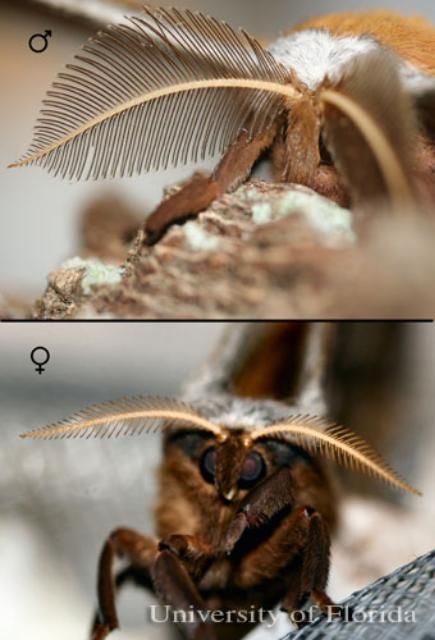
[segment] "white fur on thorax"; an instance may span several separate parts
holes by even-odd
[[[347,66],[358,57],[380,48],[387,48],[369,35],[355,36],[336,36],[323,29],[308,29],[277,39],[268,49],[275,59],[290,70],[294,71],[300,80],[311,90],[316,90],[327,78],[333,82],[339,82]],[[435,89],[435,77],[425,73],[412,64],[403,60],[397,55],[398,68],[404,89],[413,95],[417,95],[431,89]]]
[[[275,59],[289,69],[293,70],[301,81],[307,85],[310,90],[316,90],[328,76],[333,81],[339,80],[344,69],[354,58],[368,53],[378,48],[379,44],[369,36],[334,36],[325,30],[313,29],[308,29],[277,39],[268,49]]]

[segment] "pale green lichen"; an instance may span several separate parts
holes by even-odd
[[[312,227],[323,235],[329,244],[335,245],[337,242],[342,243],[353,243],[355,240],[355,235],[352,228],[352,214],[350,210],[341,207],[332,201],[319,195],[312,195],[301,192],[294,191],[284,195],[279,202],[278,211],[279,216],[282,217],[298,212],[302,212]]]
[[[83,259],[77,256],[64,262],[61,266],[62,269],[84,269],[84,274],[81,283],[81,287],[85,295],[89,295],[93,285],[112,284],[110,285],[118,284],[121,280],[124,269],[113,265],[107,264],[97,259]]]
[[[270,204],[263,202],[264,203],[253,204],[252,209],[253,221],[257,224],[265,224],[271,222],[272,218],[272,208]]]
[[[184,231],[186,239],[189,245],[193,250],[204,251],[211,251],[216,250],[219,244],[219,239],[203,229],[197,222],[191,221],[184,225]]]
[[[252,206],[253,220],[258,224],[266,224],[274,218],[277,219],[298,213],[304,216],[312,228],[319,232],[328,246],[351,244],[355,243],[355,236],[352,226],[352,212],[319,195],[306,193],[296,190],[287,193],[278,199],[273,207],[268,203],[260,203]]]

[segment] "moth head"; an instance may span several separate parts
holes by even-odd
[[[210,433],[202,431],[191,431],[174,429],[170,431],[165,439],[165,455],[175,455],[175,460],[186,460],[187,469],[195,468],[202,481],[211,488],[226,502],[231,502],[238,496],[240,491],[246,491],[252,488],[265,477],[269,465],[260,446],[251,447],[246,437],[246,432],[242,429],[226,429],[221,426],[221,435],[217,437]]]
[[[294,415],[284,421],[263,427],[250,429],[232,429],[216,423],[200,414],[195,408],[179,400],[160,398],[138,397],[128,398],[92,406],[70,417],[50,425],[22,434],[26,438],[45,439],[79,437],[108,437],[122,435],[132,435],[161,431],[166,434],[165,443],[181,442],[184,436],[184,450],[196,457],[200,472],[205,480],[214,484],[219,494],[230,501],[238,488],[250,488],[260,481],[267,471],[267,461],[262,448],[266,441],[282,442],[302,450],[314,458],[328,459],[342,466],[371,475],[405,491],[415,494],[420,493],[399,476],[363,439],[344,427],[329,422],[323,417]],[[190,442],[185,438],[191,434]]]

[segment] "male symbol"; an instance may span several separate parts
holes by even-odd
[[[36,53],[42,53],[47,49],[48,45],[48,38],[52,36],[52,30],[46,30],[43,34],[39,33],[34,34],[29,38],[28,45],[31,50]],[[43,39],[43,43],[39,43],[39,39]]]

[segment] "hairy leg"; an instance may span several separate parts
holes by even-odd
[[[155,588],[161,602],[169,605],[174,609],[192,614],[196,611],[206,611],[206,606],[185,565],[178,557],[168,550],[162,550],[158,555],[153,566],[152,575]],[[186,640],[216,640],[217,636],[211,623],[202,621],[196,615],[182,624],[181,629]]]
[[[252,527],[259,527],[267,522],[274,516],[284,509],[293,507],[294,501],[293,491],[292,487],[293,483],[290,472],[288,468],[282,468],[252,490],[248,494],[241,504],[234,518],[229,526],[223,547],[225,553],[230,554],[246,529]]]
[[[298,583],[291,581],[286,595],[282,604],[282,608],[289,612],[302,606],[309,596],[322,610],[333,603],[325,592],[329,571],[330,540],[327,528],[318,512],[308,507],[299,507],[298,512],[298,519],[300,526],[304,533],[305,540],[296,563],[298,571]]]
[[[113,630],[119,627],[115,603],[116,586],[113,575],[113,566],[116,558],[126,558],[130,564],[140,568],[148,574],[157,551],[157,542],[153,539],[130,529],[121,528],[112,532],[104,544],[99,560],[97,584],[98,602],[99,613],[96,617],[92,631],[92,640],[102,640]]]
[[[284,135],[274,143],[272,151],[272,163],[274,178],[279,181],[300,184],[314,188],[315,175],[320,163],[320,155],[319,148],[320,132],[319,117],[314,108],[311,99],[307,97],[302,99],[292,107],[287,117],[287,125]]]
[[[116,574],[115,579],[115,591],[117,595],[123,586],[128,583],[132,583],[136,586],[152,591],[153,589],[151,578],[148,571],[134,565],[130,565],[125,568]],[[98,609],[95,613],[92,625],[92,635],[97,627],[101,624],[101,619]]]
[[[177,535],[171,536],[158,544],[156,540],[130,529],[121,528],[114,531],[105,542],[100,557],[98,571],[98,594],[99,612],[95,619],[92,631],[92,640],[103,640],[110,632],[119,627],[115,601],[116,589],[130,579],[141,586],[151,588],[161,599],[162,603],[190,612],[195,609],[204,609],[205,605],[193,581],[198,576],[202,575],[212,557],[213,553],[210,547],[198,539],[188,536]],[[214,631],[210,625],[196,620],[183,626],[182,630],[187,640],[214,640]],[[116,557],[128,559],[131,565],[113,580],[113,566]]]
[[[268,524],[278,514],[283,513],[283,518],[267,541],[267,557],[265,562],[265,548],[261,545],[251,553],[246,563],[242,565],[239,577],[240,586],[251,587],[251,581],[257,578],[259,567],[262,572],[270,571],[270,578],[287,565],[289,569],[288,590],[283,602],[283,608],[289,612],[302,606],[309,596],[323,611],[333,604],[325,592],[329,571],[330,539],[328,529],[319,512],[310,506],[295,504],[294,481],[288,468],[283,468],[249,493],[229,526],[224,545],[224,552],[231,553],[246,530],[252,528],[259,528]],[[288,515],[284,515],[284,510],[289,510]]]
[[[216,557],[216,550],[207,543],[196,536],[172,534],[159,542],[159,550],[169,550],[183,562],[188,570],[191,577],[197,580],[200,580],[211,563]]]
[[[179,191],[165,199],[147,219],[145,224],[146,240],[147,244],[154,244],[172,223],[181,221],[200,212],[209,206],[213,200],[223,193],[236,189],[249,175],[253,166],[263,151],[270,147],[276,134],[277,124],[266,129],[259,135],[249,141],[246,130],[242,131],[223,157],[212,175],[195,174]]]

